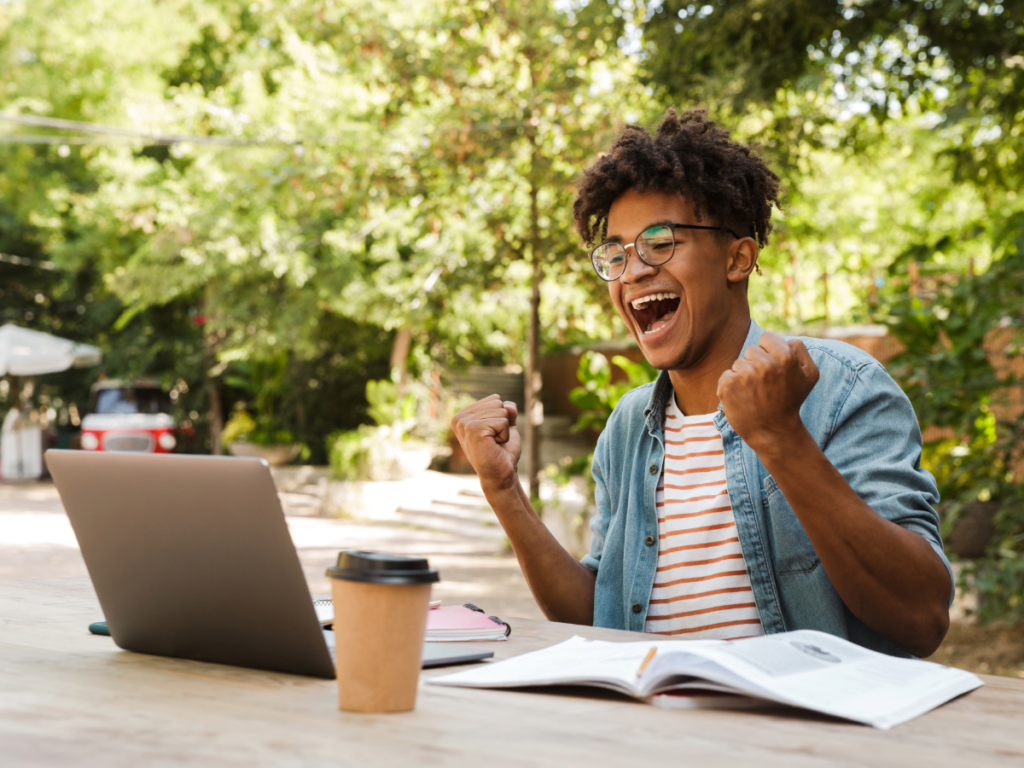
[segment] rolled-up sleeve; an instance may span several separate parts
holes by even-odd
[[[859,496],[881,516],[925,538],[943,562],[951,579],[950,603],[955,591],[951,567],[943,549],[939,518],[935,510],[939,495],[934,477],[921,466],[922,437],[916,416],[908,398],[880,364],[871,362],[860,369],[845,401],[839,409],[824,452]]]

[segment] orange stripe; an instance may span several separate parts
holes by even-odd
[[[713,436],[701,437],[691,437],[681,441],[672,441],[666,440],[665,445],[684,445],[689,442],[708,441],[721,439],[720,435],[717,434]]]
[[[743,592],[752,592],[752,588],[748,586],[742,587],[726,588],[698,593],[680,595],[667,598],[654,599],[650,600],[650,605],[659,604],[666,604],[683,600],[695,599],[699,598],[728,593]]]
[[[673,635],[700,632],[724,627],[741,625],[760,624],[760,619],[751,619],[749,620],[740,620],[728,622],[724,622],[693,628],[689,628],[670,631],[665,631],[657,632],[657,634],[668,635]]]
[[[726,610],[757,607],[754,602],[749,603],[733,604],[717,606],[691,611],[662,616],[648,616],[647,621],[669,620],[691,616],[711,613]]]
[[[668,504],[676,505],[718,498],[724,494],[720,493],[681,500],[674,499],[656,503],[656,507],[663,507]],[[659,522],[663,522],[666,520],[689,517],[705,514],[712,512],[724,511],[718,507],[700,512],[675,515],[664,518],[659,518]],[[724,509],[731,510],[731,505]]]
[[[666,454],[665,459],[678,460],[684,460],[697,457],[724,455],[724,450],[717,451],[697,452],[678,456]]]
[[[667,532],[659,535],[659,539],[663,540],[669,537],[674,536],[692,533],[726,529],[735,526],[735,521],[729,521],[731,522],[712,525]]]
[[[659,486],[657,490],[671,489],[676,490],[688,490],[718,485],[725,484],[726,480],[719,480],[711,482],[686,486],[682,486],[666,484]]]
[[[673,414],[666,414],[665,418],[668,419],[673,419],[677,418],[677,416]]]
[[[689,424],[679,427],[670,428],[666,427],[664,431],[679,432],[687,428],[708,427],[715,427],[714,422],[700,422],[702,423]],[[677,417],[668,414],[667,419],[673,419]]]
[[[743,559],[743,553],[740,553],[722,556],[717,558],[700,561],[696,561],[684,562],[656,568],[656,572],[660,572],[683,567],[691,567],[710,564],[730,559]]]
[[[694,468],[682,470],[665,469],[662,471],[666,474],[683,475],[697,473],[702,473],[718,471],[724,471],[724,465],[716,467]]]
[[[733,641],[742,639],[746,639],[754,637],[759,637],[763,635],[749,635],[741,636],[730,638],[725,638],[724,641]]]
[[[738,538],[734,538],[717,542],[702,543],[695,545],[685,545],[663,550],[658,554],[665,555],[675,553],[681,551],[714,547],[723,545],[729,543],[738,543]]]
[[[684,519],[711,514],[718,514],[721,510],[714,509],[695,513],[690,513],[673,515],[669,515],[663,518],[658,519],[659,524],[672,520],[680,519]]]
[[[697,513],[682,513],[675,515],[666,516],[663,520],[679,519],[705,514],[732,511],[731,505],[726,505],[726,506],[710,508]],[[659,522],[663,521],[659,518]]]
[[[736,576],[742,576],[747,575],[746,569],[745,570],[729,571],[696,577],[676,579],[672,581],[661,583],[655,583],[653,586],[654,589],[661,589],[685,583],[695,583],[723,577]]]

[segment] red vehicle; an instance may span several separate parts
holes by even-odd
[[[80,444],[83,450],[98,451],[172,453],[177,445],[177,424],[170,414],[172,405],[169,394],[154,380],[137,380],[133,382],[118,380],[106,380],[94,384],[91,412],[82,420]]]

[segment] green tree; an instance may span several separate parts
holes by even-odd
[[[545,0],[514,4],[493,0],[489,2],[453,2],[425,17],[410,19],[398,39],[386,43],[409,62],[405,68],[397,58],[399,114],[438,126],[437,141],[421,141],[411,175],[417,203],[410,224],[421,231],[421,247],[413,259],[441,267],[448,297],[481,317],[508,318],[500,332],[512,356],[524,362],[527,395],[520,421],[525,428],[526,463],[531,495],[537,497],[540,472],[537,426],[541,419],[539,362],[545,327],[564,340],[573,328],[607,334],[613,326],[605,306],[592,300],[599,291],[571,227],[572,178],[607,145],[631,110],[635,120],[645,103],[628,90],[633,66],[616,44],[622,23],[603,2],[562,9]],[[430,247],[436,239],[463,240],[447,258]]]

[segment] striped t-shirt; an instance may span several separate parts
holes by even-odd
[[[658,563],[644,631],[692,639],[733,639],[764,634],[738,537],[726,482],[723,441],[713,421],[714,414],[686,417],[679,409],[673,396],[665,409],[665,459],[656,498],[658,515]]]

